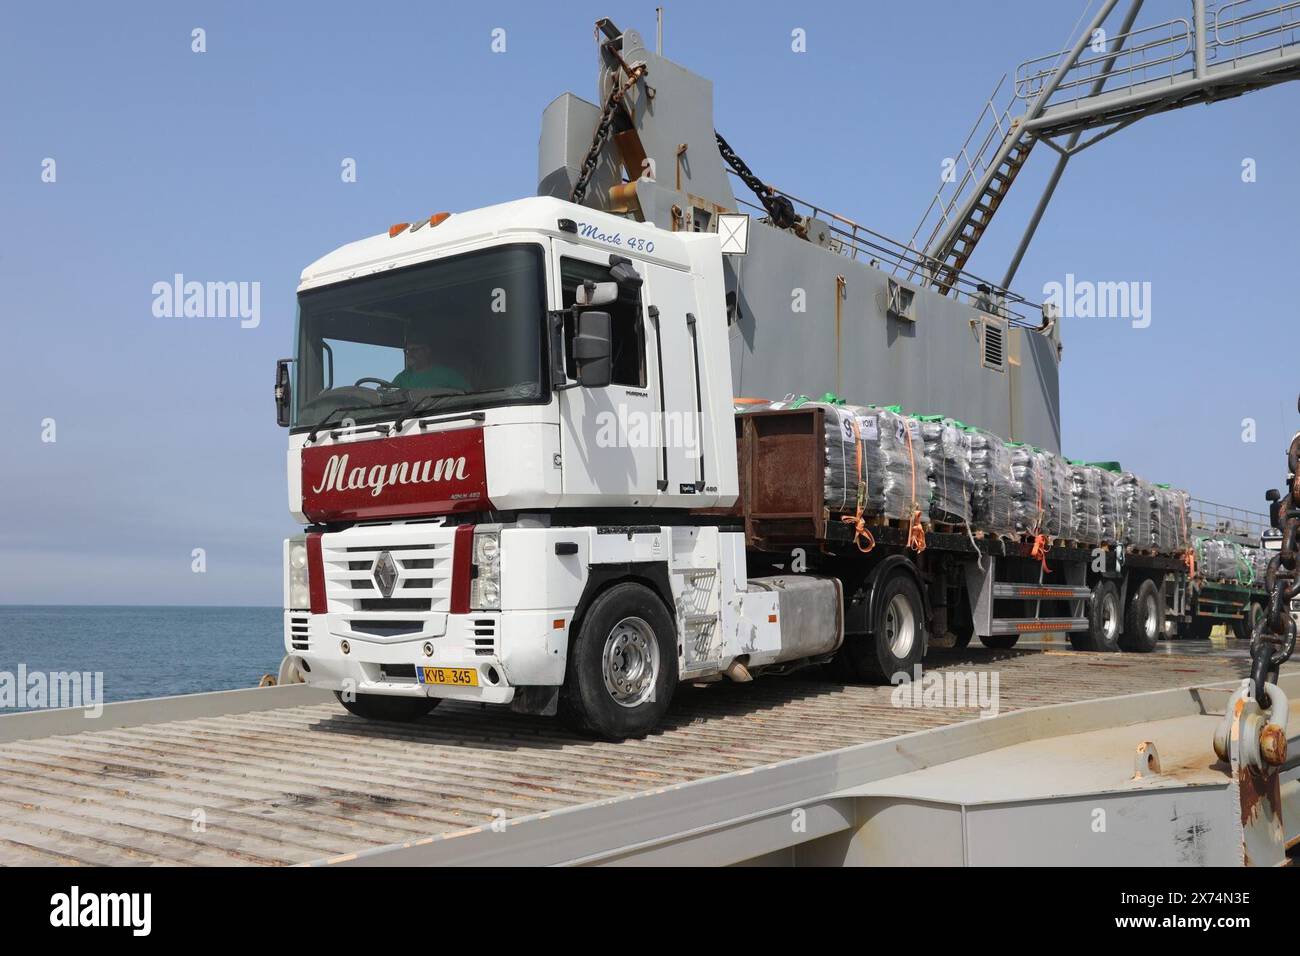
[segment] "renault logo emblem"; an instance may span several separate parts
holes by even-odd
[[[398,578],[398,568],[390,552],[383,550],[376,560],[372,572],[375,585],[384,599],[391,598]]]

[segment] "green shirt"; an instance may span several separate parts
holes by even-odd
[[[435,388],[448,388],[468,391],[470,386],[460,373],[452,369],[436,365],[420,370],[403,369],[393,380],[393,386],[410,389]]]

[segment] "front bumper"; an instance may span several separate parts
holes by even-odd
[[[379,639],[354,631],[341,616],[288,609],[284,613],[285,651],[300,662],[300,669],[309,684],[330,690],[399,696],[432,697],[504,704],[512,702],[517,688],[527,686],[556,686],[563,683],[570,612],[546,611],[476,612],[465,614],[432,614],[424,630],[437,636],[404,635],[401,639]],[[413,669],[422,666],[473,668],[478,674],[478,686],[423,685],[417,682]]]

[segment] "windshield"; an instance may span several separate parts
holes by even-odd
[[[358,422],[394,417],[417,406],[422,411],[537,402],[543,400],[543,333],[546,307],[541,246],[519,243],[443,259],[300,293],[294,427],[313,427],[329,416],[331,423],[351,418]]]

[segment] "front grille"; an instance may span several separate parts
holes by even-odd
[[[356,610],[371,612],[394,611],[429,611],[431,603],[429,599],[402,598],[382,599],[373,599],[365,598],[356,601]]]
[[[471,623],[472,634],[468,643],[468,648],[477,656],[495,656],[497,652],[497,620],[493,618],[475,618]]]
[[[310,646],[307,616],[290,616],[288,625],[290,646],[292,650],[301,651],[310,651]]]
[[[384,637],[388,637],[411,633],[417,633],[422,630],[422,622],[418,620],[397,620],[389,619],[375,620],[353,619],[350,626],[354,632]]]
[[[438,525],[423,524],[361,527],[335,535],[327,535],[321,545],[329,610],[334,613],[401,614],[449,611],[454,529]],[[398,569],[391,596],[384,597],[376,583],[374,571],[376,562],[386,550]]]

